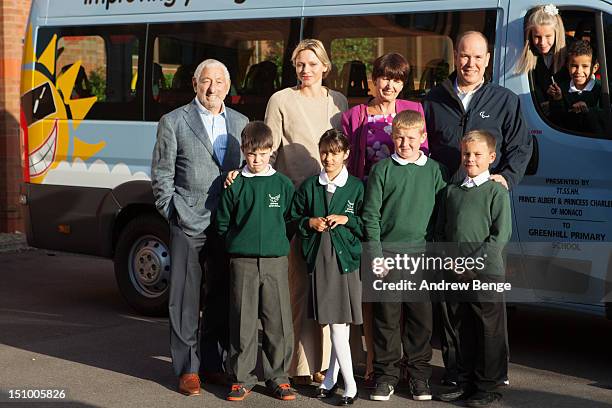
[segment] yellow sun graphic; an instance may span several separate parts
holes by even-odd
[[[54,35],[42,53],[36,59],[32,39],[32,29],[29,25],[27,33],[24,52],[20,94],[21,94],[22,112],[20,120],[23,134],[23,142],[27,152],[25,179],[33,183],[42,183],[49,170],[56,168],[61,161],[67,161],[70,132],[70,123],[75,131],[97,100],[96,96],[84,98],[72,98],[73,91],[81,65],[81,61],[77,61],[64,72],[58,75],[55,83],[44,73],[35,68],[42,65],[51,75],[55,75],[57,35]],[[70,160],[80,159],[86,161],[106,146],[104,141],[91,145],[73,136],[73,152]],[[69,119],[66,107],[68,107],[71,114]]]

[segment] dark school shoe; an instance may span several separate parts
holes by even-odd
[[[500,393],[494,392],[485,392],[479,391],[474,394],[465,401],[465,404],[469,407],[478,408],[491,406],[490,405],[495,402],[501,400],[502,397]]]
[[[474,393],[473,389],[460,387],[458,385],[457,387],[453,387],[443,392],[436,395],[436,399],[445,402],[451,402],[463,400],[467,399],[473,395]]]
[[[456,387],[458,386],[458,382],[456,380],[445,378],[443,378],[440,383],[444,386],[447,387]]]
[[[355,402],[354,401],[358,399],[358,393],[356,393],[355,396],[351,397],[342,397],[340,401],[339,401],[337,405],[340,406],[344,406],[351,405]]]
[[[295,393],[291,388],[289,384],[285,383],[281,384],[279,384],[274,390],[274,396],[279,399],[285,401],[291,401],[296,399],[296,395]]]
[[[374,391],[369,396],[370,400],[379,401],[388,401],[394,392],[394,388],[392,385],[385,383],[379,383]]]
[[[226,400],[231,401],[242,401],[251,391],[252,390],[245,388],[246,387],[242,384],[232,384],[230,392],[226,395]]]
[[[428,401],[432,399],[432,395],[428,380],[423,380],[419,379],[411,378],[409,384],[410,391],[412,395],[412,399],[416,401]]]
[[[336,383],[331,389],[327,390],[323,388],[318,387],[315,396],[315,398],[320,399],[324,399],[332,397],[336,392],[338,386]]]

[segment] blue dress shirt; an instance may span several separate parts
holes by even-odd
[[[196,97],[195,99],[197,107],[205,129],[208,135],[210,141],[213,147],[214,154],[221,165],[222,165],[227,149],[228,136],[226,120],[226,113],[225,106],[222,104],[221,113],[216,115],[215,115],[205,108]]]

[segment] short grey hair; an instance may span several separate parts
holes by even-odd
[[[194,73],[193,78],[198,82],[201,72],[207,67],[214,67],[214,66],[222,68],[223,72],[228,84],[231,84],[230,74],[226,66],[221,62],[215,59],[206,59],[198,65]]]

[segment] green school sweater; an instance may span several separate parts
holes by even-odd
[[[487,274],[503,274],[503,262],[500,254],[505,244],[511,239],[512,225],[509,192],[499,183],[492,181],[488,181],[478,186],[469,188],[456,185],[449,185],[445,191],[444,198],[441,203],[440,210],[436,226],[436,241],[458,244],[458,255],[463,256],[477,257],[486,255]]]
[[[246,177],[242,176],[237,177],[232,185],[225,190],[218,206],[216,216],[216,230],[224,238],[227,252],[234,255],[257,257],[275,257],[286,256],[289,252],[289,243],[286,231],[286,223],[289,219],[294,190],[292,182],[285,176],[277,172],[269,176]]]
[[[340,273],[349,273],[358,269],[360,265],[361,245],[360,241],[363,237],[363,225],[361,217],[364,190],[363,183],[357,178],[350,175],[344,187],[337,187],[328,206],[326,198],[326,186],[319,184],[318,175],[311,177],[304,181],[295,195],[292,210],[292,219],[297,220],[299,234],[302,240],[302,252],[308,266],[309,273],[314,269],[321,238],[321,234],[309,227],[309,218],[316,217],[324,217],[334,214],[348,216],[348,222],[344,225],[339,225],[329,231],[332,244],[336,252]]]
[[[391,158],[387,158],[374,165],[371,169],[367,184],[362,217],[365,229],[365,238],[367,242],[374,244],[373,250],[380,253],[380,246],[375,243],[387,243],[386,247],[393,247],[397,244],[412,244],[414,250],[433,238],[435,214],[438,202],[441,198],[441,193],[446,185],[446,169],[439,163],[429,158],[423,167],[413,164],[401,165]]]

